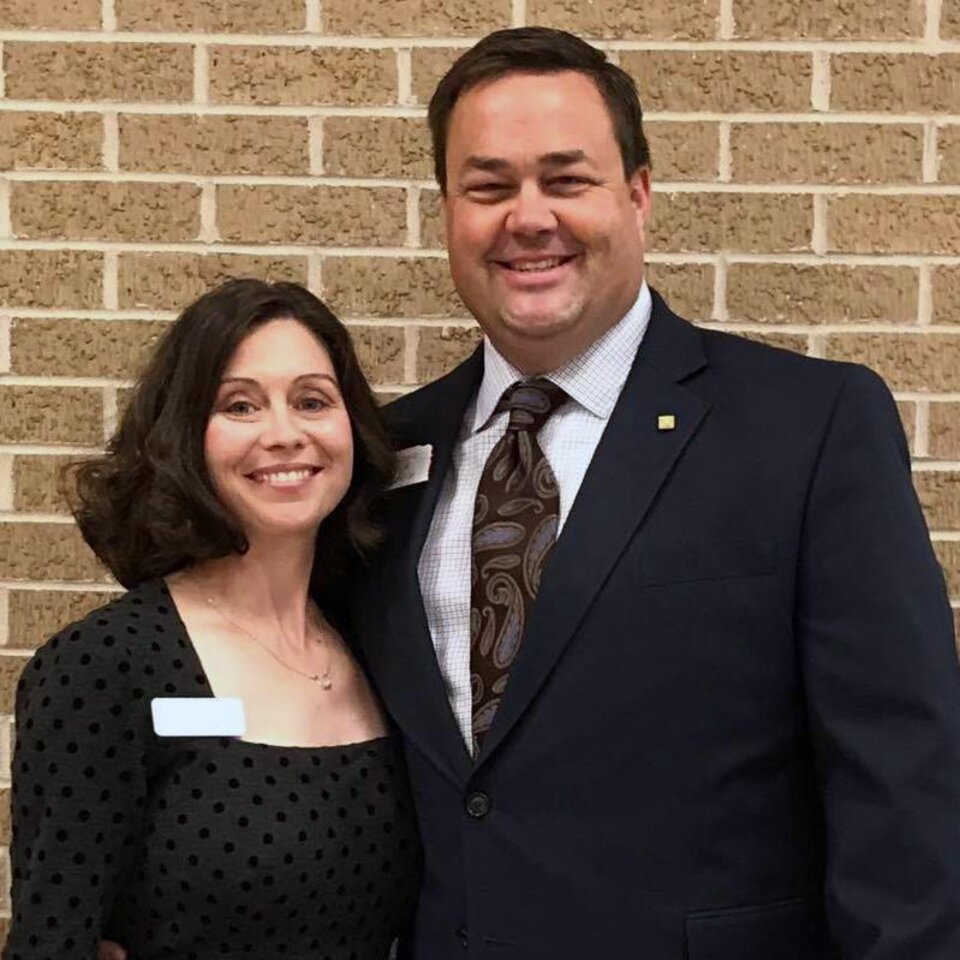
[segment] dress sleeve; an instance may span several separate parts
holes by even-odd
[[[146,711],[131,682],[132,660],[115,622],[94,613],[87,620],[56,635],[28,662],[17,689],[16,742],[12,772],[12,920],[3,960],[95,960],[102,932],[140,843],[146,787],[144,756]]]

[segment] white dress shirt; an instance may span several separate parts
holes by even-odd
[[[494,446],[506,431],[509,413],[492,414],[505,390],[524,377],[484,338],[484,375],[475,399],[469,404],[418,565],[419,579],[429,628],[453,712],[466,743],[471,744],[472,724],[469,633],[471,541],[475,498],[483,468]],[[651,295],[644,280],[637,299],[625,317],[577,357],[546,376],[565,390],[570,399],[553,414],[538,434],[539,443],[556,476],[560,493],[559,537],[589,465],[623,387],[648,324],[652,307]]]

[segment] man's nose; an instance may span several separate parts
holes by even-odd
[[[529,183],[522,186],[515,196],[513,203],[508,215],[506,226],[512,233],[524,235],[537,235],[554,230],[557,225],[557,219],[552,207],[551,198],[546,195],[538,184]]]

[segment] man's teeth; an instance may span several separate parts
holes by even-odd
[[[259,479],[263,482],[276,485],[298,483],[307,479],[312,475],[312,471],[306,470],[288,471],[260,474]]]
[[[514,263],[510,263],[511,269],[522,272],[526,272],[543,271],[555,268],[563,262],[564,258],[560,257],[554,257],[552,258],[534,262]]]

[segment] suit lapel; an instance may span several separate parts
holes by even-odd
[[[529,621],[520,654],[512,669],[505,694],[477,764],[490,757],[538,692],[643,519],[682,451],[693,437],[710,405],[679,382],[706,364],[700,335],[692,326],[673,315],[658,296],[654,294],[654,311],[645,338],[545,571],[540,594]],[[671,413],[676,421],[673,429],[658,430],[658,416]]]

